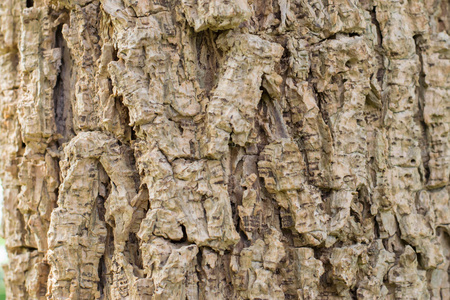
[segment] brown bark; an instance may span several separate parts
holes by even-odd
[[[173,0],[3,0],[0,5],[0,144],[2,155],[0,170],[5,196],[3,231],[11,264],[5,267],[9,299],[440,299],[449,299],[450,221],[449,201],[450,151],[450,74],[449,1],[445,0],[364,0]]]

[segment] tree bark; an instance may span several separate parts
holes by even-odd
[[[449,0],[277,0],[1,0],[0,9],[0,117],[1,177],[4,189],[3,230],[10,262],[5,268],[8,299],[449,299],[450,223],[449,197],[450,153],[450,75]]]

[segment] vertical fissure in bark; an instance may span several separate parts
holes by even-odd
[[[135,231],[140,229],[143,220],[147,214],[149,210],[149,199],[147,185],[145,184],[140,185],[141,193],[145,195],[140,197],[140,199],[135,205],[135,211],[133,217],[134,223],[132,227]],[[138,237],[136,232],[131,232],[128,240],[127,245],[130,249],[134,249],[133,258],[134,265],[141,270],[144,269],[142,253],[139,237]],[[135,161],[134,151],[132,157]],[[134,274],[138,277],[141,276],[138,274]],[[129,245],[130,243],[135,245]],[[185,233],[183,230],[183,234]]]
[[[49,264],[45,263],[41,263],[39,266],[40,275],[39,278],[39,284],[38,293],[37,293],[39,297],[45,297],[47,293],[47,285],[50,268]]]
[[[373,218],[370,214],[370,196],[368,188],[364,185],[361,185],[357,190],[357,195],[355,201],[351,202],[356,205],[351,206],[351,215],[354,215],[358,223],[362,223],[363,221],[368,219]],[[359,207],[357,206],[360,205]]]
[[[206,272],[203,270],[202,265],[202,258],[203,260],[202,254],[204,247],[199,247],[196,259],[197,257],[197,266],[196,271],[199,278],[205,277],[206,279]],[[199,283],[200,285],[200,282]]]
[[[118,113],[120,122],[121,122],[121,126],[124,130],[123,131],[123,136],[118,137],[121,142],[129,145],[132,141],[136,139],[136,133],[133,127],[131,126],[130,125],[130,121],[129,110],[123,102],[123,97],[121,96],[117,96],[119,97],[115,97],[115,108]]]
[[[243,168],[243,161],[241,158],[236,164],[236,159],[238,159],[238,155],[240,151],[241,147],[239,146],[230,146],[230,151],[231,155],[230,162],[230,169],[231,171],[229,177],[228,192],[230,197],[230,201],[232,213],[233,221],[237,232],[242,231],[240,224],[240,218],[238,212],[238,208],[242,203],[243,187],[242,189],[241,183]],[[232,167],[235,165],[237,167]]]
[[[294,238],[299,238],[299,234],[295,231],[294,225],[295,225],[290,211],[286,210],[282,207],[278,207],[275,212],[278,218],[279,227],[284,239],[283,242],[284,243],[289,246],[293,247],[294,245]]]
[[[383,39],[379,22],[378,21],[376,11],[376,6],[374,6],[372,10],[370,12],[371,16],[371,20],[374,25],[375,25],[377,34],[377,42],[379,47],[381,48],[382,46]]]
[[[111,228],[105,220],[105,215],[106,211],[105,202],[109,196],[111,191],[111,180],[101,164],[101,163],[98,164],[99,180],[99,193],[96,200],[96,204],[95,208],[97,212],[99,220],[104,223],[107,229],[107,234],[105,238],[105,252],[100,258],[98,266],[98,276],[99,280],[97,284],[97,288],[100,293],[100,299],[105,299],[104,291],[106,283],[106,277],[107,269],[105,260],[105,256],[109,253],[113,253],[114,250],[109,249],[110,243],[107,242],[111,238],[112,230]]]
[[[421,152],[424,174],[422,174],[424,178],[424,182],[427,183],[430,177],[430,173],[429,162],[430,158],[429,149],[430,145],[428,135],[428,127],[426,123],[424,118],[425,98],[425,91],[427,87],[425,79],[425,76],[423,64],[423,57],[422,52],[421,45],[423,38],[420,34],[413,36],[415,42],[416,52],[418,56],[420,65],[420,70],[418,84],[416,88],[416,92],[418,99],[418,108],[416,117],[418,124],[419,122],[422,137],[419,141]]]
[[[289,136],[278,104],[275,100],[270,97],[267,91],[264,88],[261,99],[265,104],[267,108],[267,114],[270,128],[272,128],[273,134],[278,138],[288,138]]]
[[[111,279],[112,275],[111,273],[112,258],[114,251],[114,241],[113,228],[109,224],[105,222],[105,224],[107,231],[106,239],[105,244],[105,250],[104,254],[100,257],[97,273],[98,271],[98,276],[99,280],[97,286],[98,290],[100,293],[100,299],[110,299],[112,296],[108,295],[109,287],[112,281]]]
[[[322,286],[326,287],[326,291],[330,294],[330,290],[335,290],[335,286],[333,282],[331,277],[332,271],[332,266],[330,260],[332,248],[320,248],[319,249],[315,249],[314,253],[314,257],[319,260],[323,263],[323,267],[325,271],[319,279]]]
[[[324,122],[328,127],[333,141],[335,140],[334,135],[333,127],[331,125],[330,117],[325,107],[326,103],[325,97],[324,93],[318,92],[315,86],[316,85],[312,85],[314,93],[313,93],[316,100],[317,106]]]
[[[60,49],[61,53],[61,60],[60,69],[57,78],[53,93],[54,109],[56,128],[58,135],[60,135],[58,141],[59,145],[70,140],[71,137],[75,135],[73,130],[72,121],[72,107],[70,101],[71,66],[71,57],[69,49],[63,35],[62,30],[64,23],[57,26],[55,33],[55,47]]]
[[[97,197],[97,201],[96,205],[97,212],[101,221],[105,222],[105,215],[106,211],[105,202],[108,198],[110,194],[111,190],[111,180],[101,163],[98,164],[99,174],[99,185],[100,183],[99,189],[99,193]]]
[[[60,164],[61,156],[58,150],[59,145],[58,141],[53,141],[49,148],[53,148],[51,153],[50,154],[52,157],[54,161],[54,166],[56,170],[57,176],[56,174],[57,178],[56,179],[58,183],[56,188],[55,188],[53,192],[55,193],[55,201],[52,205],[56,208],[58,205],[58,201],[60,189],[60,184],[61,184],[63,180],[61,170]],[[53,150],[57,149],[56,150],[56,151]]]
[[[196,259],[197,267],[195,268],[195,272],[197,276],[198,280],[197,284],[197,288],[200,296],[201,293],[202,287],[203,284],[204,286],[208,277],[202,265],[203,255],[202,256],[203,248],[205,247],[199,247],[198,250],[198,254],[197,252]]]
[[[219,63],[221,56],[221,51],[217,48],[215,40],[218,34],[208,29],[204,31],[195,34],[195,39],[197,55],[197,60],[198,64],[196,69],[197,71],[197,75],[199,79],[199,83],[202,89],[204,89],[207,97],[211,97],[211,92],[216,84],[217,82],[217,76],[219,67]]]
[[[140,179],[138,174],[136,171],[135,176],[136,191],[140,189],[137,201],[134,204],[133,220],[130,226],[130,231],[127,239],[125,243],[125,249],[124,253],[127,260],[133,267],[133,274],[138,278],[142,278],[143,273],[141,272],[144,268],[142,254],[139,237],[136,235],[141,226],[141,224],[149,209],[149,203],[148,190],[146,184],[140,184]],[[136,163],[136,157],[133,148],[129,148],[129,153],[130,164],[134,166]],[[135,131],[130,127],[133,133]],[[135,140],[131,140],[129,142],[131,143]],[[113,253],[114,249],[110,252]]]
[[[106,268],[104,254],[100,259],[98,267],[98,275],[99,279],[98,286],[98,290],[100,294],[100,299],[105,299],[104,293],[105,285],[105,272],[107,272]]]
[[[137,236],[136,233],[132,232],[129,235],[128,241],[126,242],[125,251],[126,257],[127,255],[128,262],[137,268],[133,268],[135,276],[140,277],[140,276],[137,271],[137,269],[143,270],[143,264],[140,250],[139,249],[139,241]]]
[[[323,202],[323,204],[322,208],[326,214],[331,215],[332,215],[332,211],[331,206],[333,190],[330,188],[320,188],[319,186],[320,195],[321,193],[321,198]]]
[[[271,134],[266,125],[267,117],[267,110],[268,110],[267,106],[265,102],[260,100],[257,107],[257,117],[255,121],[255,129],[258,133],[259,140],[257,142],[257,148],[258,156],[260,153],[264,148],[264,147],[270,143],[269,139]],[[261,188],[263,188],[265,184],[260,184]],[[259,176],[260,180],[262,180],[261,176],[260,178]]]
[[[378,63],[378,69],[375,74],[378,84],[383,88],[384,77],[386,72],[384,65],[385,55],[384,57],[384,52],[382,44],[383,44],[383,37],[378,19],[377,20],[376,6],[370,11],[371,17],[371,21],[374,25],[376,29],[377,37],[377,47],[375,47],[375,51]],[[387,105],[384,105],[385,102],[383,98],[383,93],[379,94],[383,112],[386,108],[387,110]]]

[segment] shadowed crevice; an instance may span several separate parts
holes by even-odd
[[[61,52],[61,62],[56,82],[53,93],[54,109],[54,115],[56,126],[56,131],[59,136],[58,141],[59,145],[68,141],[75,135],[73,128],[73,115],[70,97],[72,69],[72,60],[69,49],[63,35],[62,30],[64,24],[59,24],[55,31],[55,48],[59,48]]]
[[[420,71],[419,75],[418,86],[416,86],[416,92],[418,99],[418,108],[417,113],[415,117],[416,121],[419,125],[421,132],[422,137],[419,141],[421,152],[424,174],[422,174],[425,184],[429,181],[430,175],[430,170],[429,165],[430,155],[429,151],[430,145],[429,136],[429,130],[424,118],[425,100],[425,93],[427,86],[425,79],[424,66],[421,44],[423,43],[423,37],[420,35],[413,36],[415,42],[416,50],[416,54],[418,55],[420,64]]]

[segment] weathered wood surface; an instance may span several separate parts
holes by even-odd
[[[1,0],[0,5],[0,170],[5,196],[2,228],[11,264],[5,267],[9,299],[424,299],[449,299],[450,223],[449,199],[450,153],[450,3],[446,0],[73,0]]]

